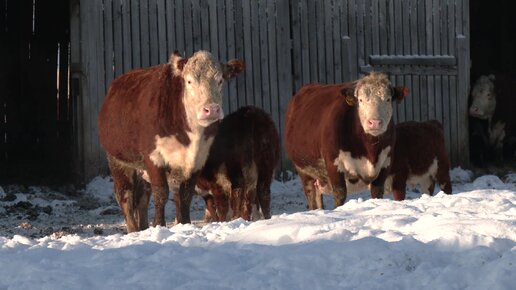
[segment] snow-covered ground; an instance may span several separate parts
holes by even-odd
[[[389,199],[371,200],[366,192],[350,195],[345,205],[336,209],[306,211],[304,196],[298,178],[284,183],[273,183],[273,218],[249,223],[241,220],[224,223],[182,225],[152,228],[138,233],[124,234],[123,219],[111,195],[113,185],[106,177],[93,180],[83,192],[72,194],[44,188],[4,187],[0,192],[0,289],[314,289],[516,289],[516,173],[501,178],[488,174],[471,181],[471,173],[456,167],[452,172],[454,194],[449,196],[440,192],[433,196],[421,195],[415,191],[409,192],[407,201],[399,202]],[[192,209],[193,218],[200,220],[203,210],[202,200],[195,199]],[[168,221],[172,221],[174,207],[170,203],[167,213]],[[332,197],[325,197],[325,204],[332,205]]]

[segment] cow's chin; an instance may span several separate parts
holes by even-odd
[[[206,118],[204,119],[198,119],[198,123],[200,127],[204,127],[204,128],[209,126],[215,122],[216,122],[221,119],[217,118]]]
[[[376,137],[386,132],[386,128],[382,128],[380,129],[370,129],[364,130],[366,134],[372,135],[372,136]]]
[[[469,114],[470,116],[478,119],[482,119],[483,120],[488,119],[487,115],[479,113],[475,113],[471,112]]]

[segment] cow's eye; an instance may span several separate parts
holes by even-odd
[[[391,102],[391,98],[390,97],[386,99],[387,102]]]
[[[222,85],[223,81],[222,79],[220,80],[219,80],[218,84],[221,85]]]

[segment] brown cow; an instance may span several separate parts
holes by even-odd
[[[442,190],[447,194],[452,194],[452,187],[449,174],[450,167],[450,163],[445,146],[444,132],[441,123],[436,120],[429,120],[431,121],[421,122],[410,121],[402,123],[396,125],[396,143],[391,167],[390,176],[392,179],[392,189],[394,196],[399,196],[405,198],[407,184],[414,185],[420,184],[422,193],[433,194],[436,180]]]
[[[371,186],[371,197],[378,198],[383,197],[383,186],[391,162],[391,152],[395,142],[395,129],[392,119],[392,100],[399,102],[409,93],[406,87],[392,87],[386,75],[374,72],[357,81],[350,83],[326,85],[320,84],[304,85],[289,103],[286,115],[285,147],[302,181],[309,209],[323,208],[322,200],[317,198],[316,189],[316,180],[330,187],[337,208],[345,202],[347,193],[346,179],[355,182],[360,180]],[[403,197],[395,196],[396,200]]]
[[[221,92],[223,80],[234,77],[243,70],[243,63],[237,60],[230,61],[226,64],[219,63],[208,51],[198,51],[189,58],[182,58],[176,51],[171,57],[169,63],[132,71],[119,77],[112,82],[99,114],[99,128],[100,140],[107,153],[110,170],[114,180],[115,196],[124,214],[128,232],[138,231],[148,227],[147,209],[151,190],[153,194],[155,206],[154,226],[165,225],[164,210],[169,191],[168,178],[174,191],[174,198],[176,205],[176,221],[182,223],[190,222],[189,207],[195,181],[195,173],[201,169],[205,162],[216,131],[218,121],[223,117]],[[141,177],[144,172],[148,177],[151,186],[145,185]]]
[[[407,185],[415,186],[420,185],[422,193],[433,195],[436,180],[442,190],[447,194],[452,194],[452,187],[449,174],[450,164],[446,151],[445,144],[443,126],[436,120],[422,122],[408,121],[396,125],[396,141],[389,175],[385,183],[385,192],[393,192],[395,196],[405,197]],[[347,181],[348,193],[364,191],[367,189],[367,185],[362,182],[351,183]],[[318,195],[328,192],[328,188],[325,188],[321,181],[316,181],[316,187]]]
[[[202,171],[197,183],[198,188],[205,192],[210,191],[212,195],[206,196],[207,208],[212,218],[218,221],[225,221],[228,210],[228,197],[230,201],[233,218],[241,217],[251,221],[252,207],[255,203],[261,208],[263,216],[267,219],[271,218],[270,207],[270,188],[275,168],[279,160],[279,135],[272,119],[266,112],[259,108],[251,106],[246,106],[228,115],[221,121],[218,132],[210,150],[209,156]]]

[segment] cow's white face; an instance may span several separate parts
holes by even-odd
[[[493,74],[488,76],[481,76],[475,83],[471,92],[472,100],[471,105],[469,109],[469,115],[476,118],[483,119],[491,119],[494,113],[496,106],[496,96],[494,88],[494,82],[495,78]]]
[[[393,111],[392,102],[392,93],[391,84],[386,75],[378,73],[372,73],[358,81],[354,94],[356,99],[355,101],[358,106],[358,113],[361,125],[365,132],[370,135],[377,136],[385,132],[391,119]]]
[[[192,129],[198,126],[202,127],[206,127],[218,120],[222,119],[224,115],[222,107],[222,86],[224,80],[235,76],[243,70],[243,63],[235,60],[231,61],[227,64],[221,64],[208,51],[198,51],[187,59],[182,58],[177,52],[173,54],[170,61],[174,69],[174,75],[183,77],[184,83],[183,101],[187,115],[188,123]]]

